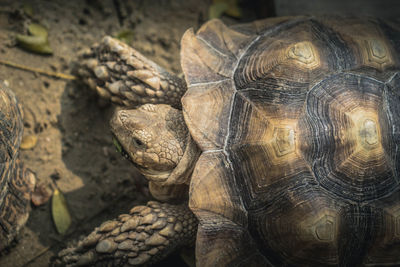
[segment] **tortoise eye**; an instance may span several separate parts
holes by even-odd
[[[141,148],[141,149],[146,147],[145,143],[138,138],[134,137],[132,140],[133,143],[135,147],[140,148]]]

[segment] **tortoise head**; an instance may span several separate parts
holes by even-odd
[[[194,142],[192,141],[181,111],[168,105],[162,104],[155,105],[151,104],[146,104],[136,109],[122,110],[116,111],[110,122],[112,131],[114,135],[114,142],[118,150],[135,165],[144,176],[152,182],[157,184],[158,186],[188,183],[188,180],[199,154],[198,150]]]

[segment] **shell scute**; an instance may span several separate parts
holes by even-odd
[[[394,190],[399,185],[392,167],[396,165],[396,160],[387,156],[394,147],[385,145],[386,140],[392,140],[387,114],[384,105],[385,101],[384,84],[369,78],[355,75],[336,75],[320,83],[309,92],[306,105],[307,109],[300,124],[303,130],[300,136],[300,142],[303,146],[303,152],[317,179],[321,185],[340,197],[357,201],[365,201],[380,197]]]
[[[0,223],[2,227],[0,229],[0,250],[6,247],[13,239],[19,230],[25,223],[29,216],[31,193],[33,191],[35,183],[35,177],[33,173],[23,167],[18,158],[20,145],[23,131],[22,110],[13,92],[7,86],[0,82],[0,175]]]
[[[197,38],[199,38],[205,42],[209,43],[211,49],[216,49],[220,54],[225,54],[231,58],[232,58],[233,64],[235,64],[236,59],[239,58],[250,41],[256,37],[256,34],[252,33],[243,33],[235,30],[227,26],[219,20],[215,19],[208,22],[199,29],[197,33]],[[229,70],[232,71],[232,68]]]
[[[199,159],[193,172],[194,179],[191,182],[191,187],[192,189],[190,193],[191,197],[189,201],[189,206],[195,214],[200,214],[204,211],[210,212],[221,215],[225,218],[239,225],[247,226],[246,216],[246,212],[239,194],[239,188],[236,188],[231,167],[225,156],[222,152],[215,152],[211,153],[203,153]]]
[[[395,46],[398,46],[392,38],[388,38],[391,30],[387,26],[380,22],[375,21],[350,18],[345,18],[342,20],[323,19],[322,23],[340,34],[341,39],[351,48],[352,53],[354,56],[354,70],[366,68],[365,67],[381,71],[383,71],[391,67],[399,66],[399,51],[396,52]]]
[[[234,75],[235,83],[238,90],[245,90],[249,88],[265,89],[270,84],[274,84],[276,89],[284,91],[291,90],[304,91],[308,90],[309,83],[322,78],[328,74],[353,65],[350,49],[340,38],[338,34],[325,27],[317,21],[311,20],[306,20],[295,23],[289,22],[278,27],[267,34],[261,35],[249,48],[240,61]],[[338,56],[342,60],[337,60]]]
[[[188,91],[184,96],[182,100],[183,111],[185,120],[190,130],[192,136],[196,142],[203,151],[215,149],[221,149],[224,145],[228,130],[226,126],[228,123],[231,104],[234,93],[233,84],[231,80],[225,80],[220,82],[206,85],[191,86],[193,90]],[[197,101],[200,97],[203,101]]]
[[[276,252],[288,262],[296,266],[303,264],[305,262],[312,262],[313,266],[324,265],[339,265],[340,233],[341,213],[342,203],[338,203],[327,197],[319,190],[317,186],[305,186],[305,182],[296,182],[286,188],[287,194],[281,193],[276,195],[275,204],[269,204],[265,207],[261,207],[255,212],[249,215],[250,221],[254,223],[250,226],[257,230],[257,233],[264,237],[269,237],[274,240],[280,240],[271,242],[264,239],[262,244],[267,250],[271,249]],[[281,238],[286,236],[290,236],[290,238]],[[310,260],[310,255],[314,256]]]
[[[219,20],[214,19],[208,22],[201,27],[195,35],[191,28],[186,32],[182,38],[181,45],[181,64],[185,74],[186,81],[189,86],[198,83],[205,83],[214,82],[225,79],[231,78],[237,62],[237,58],[241,56],[244,52],[246,46],[256,35],[247,35],[234,30],[226,26]]]

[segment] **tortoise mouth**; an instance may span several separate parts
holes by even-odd
[[[171,174],[172,170],[160,171],[147,168],[135,162],[119,141],[117,137],[113,134],[113,138],[112,136],[114,146],[116,147],[117,152],[119,152],[123,157],[129,161],[149,180],[157,182],[162,182],[168,179],[169,175]]]
[[[112,138],[114,146],[115,146],[117,152],[118,152],[125,158],[134,164],[135,164],[132,160],[130,156],[123,147],[121,143],[119,141],[117,137],[113,134]]]

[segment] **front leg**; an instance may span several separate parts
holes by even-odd
[[[106,35],[100,43],[93,46],[90,50],[83,53],[79,59],[78,75],[93,89],[103,98],[108,99],[117,104],[129,107],[135,107],[146,103],[161,104],[168,104],[176,108],[181,108],[181,98],[187,89],[184,81],[177,76],[167,71],[152,61],[146,58],[133,48],[118,40]]]
[[[115,220],[104,222],[101,226],[97,228],[87,237],[78,243],[77,247],[64,249],[59,255],[62,265],[73,266],[124,266],[149,265],[156,263],[180,247],[189,246],[194,244],[197,228],[197,220],[193,214],[186,205],[172,205],[151,201],[145,206],[138,206],[131,209],[130,214],[122,214]]]

